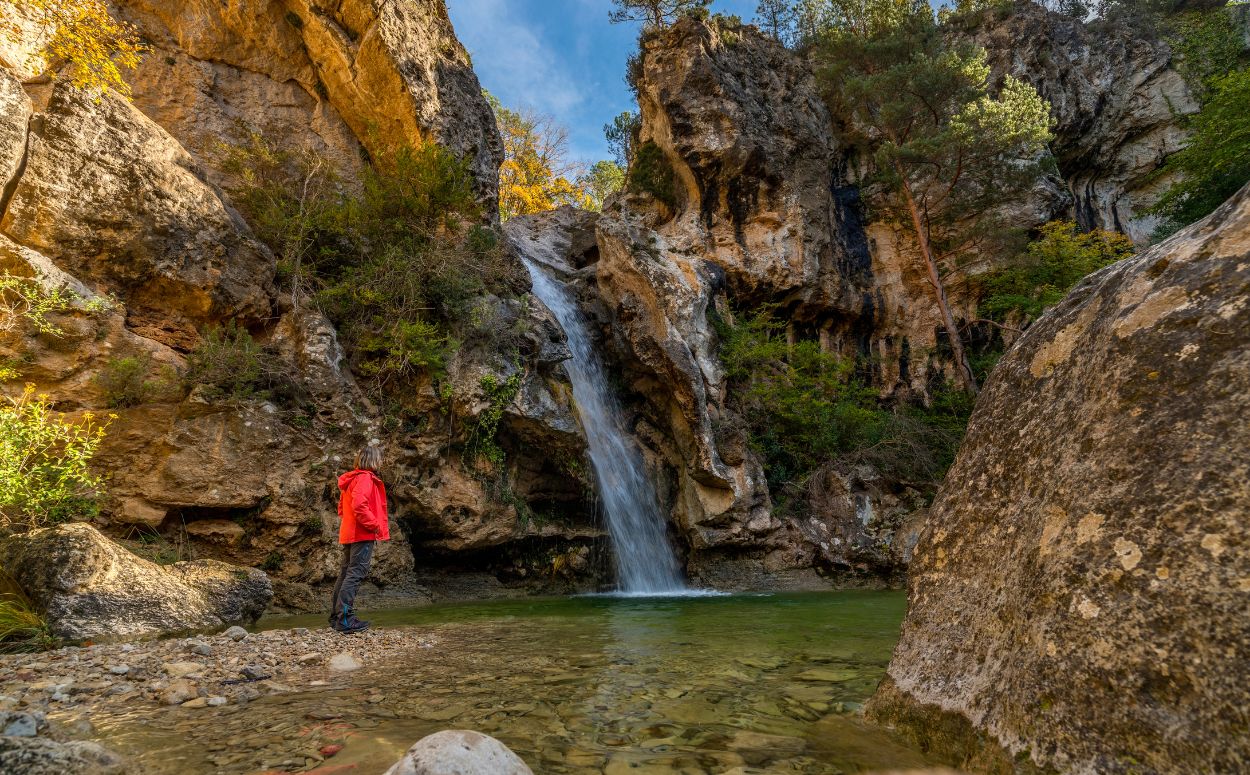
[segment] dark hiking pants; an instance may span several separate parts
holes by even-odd
[[[354,611],[354,601],[360,585],[369,572],[372,555],[376,541],[361,541],[342,545],[342,562],[340,572],[334,588],[331,613],[332,621],[343,621]]]

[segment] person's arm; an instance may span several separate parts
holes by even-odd
[[[377,515],[373,514],[369,506],[370,495],[374,487],[371,477],[363,476],[358,476],[351,486],[352,509],[358,525],[374,533],[378,532],[378,524]]]

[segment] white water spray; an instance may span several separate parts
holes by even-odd
[[[609,389],[602,363],[591,342],[587,324],[568,289],[527,258],[525,264],[532,280],[533,292],[553,313],[564,332],[573,357],[566,364],[578,413],[587,438],[589,454],[603,504],[610,538],[615,551],[619,591],[628,594],[670,594],[684,592],[685,588],[673,549],[668,540],[665,521],[655,491],[647,477],[640,451],[626,431],[621,406]]]

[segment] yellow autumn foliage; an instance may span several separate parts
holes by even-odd
[[[99,89],[102,93],[112,90],[127,96],[131,91],[122,74],[123,69],[133,69],[138,65],[146,48],[140,42],[137,30],[132,24],[113,18],[104,0],[6,0],[18,13],[33,22],[44,45],[32,55],[33,63],[41,72],[64,71],[75,87]],[[17,43],[29,32],[9,12],[0,21],[0,34]]]
[[[494,110],[504,146],[505,157],[500,169],[499,202],[501,219],[505,221],[512,217],[546,211],[566,204],[587,208],[593,207],[593,201],[577,177],[577,167],[567,160],[567,136],[564,130],[549,119],[508,109],[488,93],[487,97]]]

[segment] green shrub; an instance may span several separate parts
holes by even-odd
[[[88,300],[66,287],[47,287],[34,278],[16,276],[5,272],[0,275],[0,332],[12,330],[19,322],[25,321],[33,326],[39,333],[60,336],[65,332],[47,317],[77,309],[93,314],[106,311],[112,307],[112,301],[101,297]]]
[[[249,332],[234,321],[230,321],[226,325],[209,329],[188,359],[189,365],[188,377],[191,382],[209,387],[220,395],[241,398],[249,397],[257,393],[264,376],[261,350]]]
[[[636,149],[633,163],[629,170],[629,182],[631,188],[648,193],[671,208],[676,206],[675,178],[673,168],[658,145],[652,141],[646,141]]]
[[[1167,38],[1177,61],[1176,66],[1193,88],[1202,91],[1213,79],[1232,73],[1243,61],[1243,34],[1233,16],[1223,7],[1186,11],[1168,20],[1170,31]]]
[[[138,355],[111,359],[93,378],[96,384],[104,393],[109,408],[126,408],[173,396],[180,392],[180,384],[176,372],[165,364],[155,369],[150,353],[142,353]]]
[[[281,569],[283,557],[281,553],[275,550],[270,552],[260,564],[259,568],[267,573],[273,573]]]
[[[466,447],[468,459],[486,460],[497,468],[504,463],[504,453],[497,440],[498,428],[508,405],[517,397],[521,383],[521,376],[519,372],[502,381],[492,375],[483,376],[480,383],[489,405],[478,415],[470,432]]]
[[[112,415],[101,423],[89,412],[74,421],[53,414],[46,396],[36,396],[33,385],[28,385],[20,396],[6,399],[0,407],[0,527],[9,529],[35,527],[95,516],[102,481],[90,471],[89,464],[104,437]]]
[[[1189,144],[1169,158],[1161,170],[1162,174],[1175,174],[1181,176],[1147,212],[1161,217],[1162,223],[1154,237],[1162,238],[1212,212],[1250,180],[1250,67],[1210,79],[1208,93],[1201,110],[1186,121],[1192,132]]]
[[[376,158],[366,167],[360,187],[353,190],[331,176],[328,163],[313,156],[276,153],[254,135],[250,146],[229,151],[242,183],[232,194],[259,235],[280,255],[282,275],[296,301],[311,300],[336,324],[352,368],[379,397],[419,377],[439,378],[460,345],[493,328],[475,317],[476,301],[487,293],[505,294],[518,284],[520,267],[508,260],[494,231],[477,225],[482,217],[468,163],[436,143],[404,147]],[[291,185],[292,176],[304,185]]]
[[[231,321],[225,325],[209,329],[189,356],[188,381],[193,384],[205,386],[212,397],[221,398],[246,399],[250,398],[281,399],[298,403],[303,394],[295,378],[279,355],[260,346],[246,329]]]
[[[1028,245],[1025,251],[1008,265],[980,276],[976,281],[980,297],[978,312],[992,320],[1003,322],[1011,318],[1022,318],[1024,322],[1037,318],[1045,309],[1059,302],[1076,283],[1094,271],[1131,255],[1134,250],[1132,242],[1122,234],[1100,230],[1081,234],[1074,222],[1051,222],[1042,227],[1040,237]]]
[[[815,341],[789,341],[785,324],[774,317],[771,309],[766,308],[732,323],[716,321],[721,341],[720,354],[730,386],[729,403],[734,414],[741,419],[752,449],[760,456],[771,489],[777,496],[789,485],[802,483],[815,471],[831,462],[870,462],[889,477],[929,489],[935,488],[953,459],[972,405],[960,390],[936,390],[930,407],[888,406],[878,398],[877,391],[856,378],[854,362],[823,351]]]

